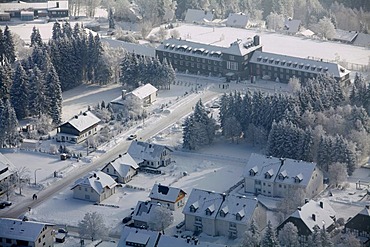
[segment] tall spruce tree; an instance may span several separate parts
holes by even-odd
[[[52,119],[54,124],[60,124],[61,122],[62,108],[62,92],[60,82],[57,74],[54,68],[54,66],[51,66],[48,74],[46,80],[46,95],[45,99],[49,107],[47,108],[48,114]]]
[[[276,235],[271,223],[271,221],[268,221],[267,227],[261,241],[261,247],[279,247],[279,243],[276,237]]]
[[[39,29],[34,26],[32,30],[31,37],[31,42],[30,46],[33,47],[37,47],[37,46],[39,47],[43,45],[43,43],[41,35],[39,31]]]
[[[13,64],[16,58],[15,50],[15,46],[12,35],[8,26],[5,27],[3,38],[4,40],[4,57],[6,57],[9,62],[9,63]]]
[[[28,77],[26,72],[23,68],[22,64],[18,61],[17,65],[13,78],[13,83],[10,91],[11,101],[18,119],[22,119],[28,116],[28,96],[29,92],[28,85]]]
[[[10,100],[6,97],[0,99],[0,147],[8,146],[9,145],[13,146],[17,144],[19,134],[17,129],[18,127],[18,123],[14,109],[11,105]]]

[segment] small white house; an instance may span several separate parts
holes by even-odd
[[[160,203],[161,205],[166,207],[173,211],[175,211],[180,208],[184,206],[185,202],[185,197],[186,193],[182,190],[178,188],[166,186],[159,184],[154,184],[152,189],[149,195],[150,198],[152,203]]]
[[[99,171],[91,175],[81,179],[77,180],[75,184],[71,189],[73,192],[73,197],[77,199],[85,200],[99,203],[114,194],[115,194],[116,190],[117,183],[113,178],[101,171]]]
[[[131,156],[137,163],[140,166],[153,168],[157,169],[161,166],[168,166],[171,162],[171,154],[172,150],[167,147],[162,145],[149,143],[138,141],[133,141],[129,147],[128,152]]]
[[[108,163],[107,165],[103,167],[102,171],[107,174],[111,176],[116,182],[121,183],[125,183],[129,182],[132,178],[134,176],[137,174],[137,170],[139,167],[133,158],[127,153],[125,153],[114,160]]]

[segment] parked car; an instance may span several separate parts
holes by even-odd
[[[137,136],[136,134],[132,134],[126,139],[130,140],[134,140],[138,137]]]
[[[122,223],[125,224],[132,220],[132,216],[128,216],[124,218],[123,217]]]
[[[64,228],[59,228],[58,231],[58,233],[62,233],[67,234],[68,232],[68,230]]]
[[[0,202],[0,209],[2,209],[6,207],[8,207],[12,205],[12,202],[8,201],[2,201],[4,202]]]
[[[178,229],[182,228],[185,224],[185,221],[181,221],[180,223],[176,225],[177,230]]]

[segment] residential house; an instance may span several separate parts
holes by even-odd
[[[3,185],[7,183],[13,183],[15,179],[15,167],[4,155],[0,153],[0,185]],[[0,195],[6,192],[6,188],[9,186],[0,186]]]
[[[53,224],[39,222],[33,221],[23,221],[18,219],[4,218],[0,218],[0,246],[5,247],[21,246],[38,247],[54,247]]]
[[[134,176],[137,174],[137,170],[139,167],[134,159],[127,153],[125,153],[107,164],[107,165],[103,167],[102,171],[107,174],[111,176],[116,182],[121,183],[125,183],[129,182],[132,178]]]
[[[149,227],[149,223],[154,211],[153,209],[157,207],[161,207],[162,205],[156,203],[152,203],[149,201],[144,202],[139,200],[136,206],[132,215],[132,219],[134,223],[134,227],[147,229]]]
[[[266,217],[266,208],[255,198],[249,198],[245,196],[237,195],[230,195],[232,194],[226,196],[216,216],[216,234],[222,236],[226,236],[230,238],[240,238],[244,236],[252,220],[253,220],[257,227],[261,230],[265,228],[267,222]]]
[[[156,231],[152,231],[143,229],[133,228],[125,226],[122,231],[120,239],[118,244],[117,247],[127,247],[131,246],[144,247],[156,247],[158,242],[159,238],[161,235],[160,233]]]
[[[7,13],[0,12],[0,21],[10,21],[10,15],[11,14]]]
[[[339,29],[335,29],[335,34],[333,38],[331,38],[331,40],[336,41],[338,41],[343,43],[352,44],[356,38],[358,34],[358,32],[356,31],[348,31]]]
[[[180,208],[184,206],[185,202],[185,197],[186,193],[182,190],[178,188],[167,186],[166,186],[159,184],[154,184],[152,189],[149,195],[150,198],[152,203],[159,203],[162,205],[167,207],[173,211],[175,211]]]
[[[31,2],[17,1],[2,3],[0,3],[0,7],[1,11],[9,14],[10,18],[21,18],[22,21],[29,21],[35,18],[39,18],[47,17],[53,19],[68,18],[69,14],[68,5],[68,1],[60,0],[62,1],[53,1]]]
[[[230,13],[228,17],[226,22],[226,26],[230,27],[241,28],[247,28],[249,21],[249,16],[241,12],[239,13]]]
[[[194,42],[181,39],[175,39],[173,38],[163,41],[163,43],[156,48],[156,55],[161,62],[165,59],[172,65],[174,69],[180,72],[188,72],[194,74],[210,75],[219,76],[224,76],[228,78],[235,79],[239,78],[244,79],[249,78],[249,61],[252,54],[258,50],[262,50],[262,45],[260,45],[260,39],[257,34],[253,39],[249,38],[243,40],[239,39],[231,43],[228,47],[224,47]]]
[[[284,26],[283,30],[288,34],[292,34],[293,35],[297,34],[300,30],[301,24],[301,20],[296,20],[289,18],[284,21]]]
[[[172,150],[167,147],[162,145],[149,143],[138,141],[132,141],[130,146],[128,152],[131,156],[137,163],[140,166],[154,168],[158,168],[161,166],[168,166],[171,162],[171,154]]]
[[[77,199],[85,200],[99,203],[114,194],[115,194],[117,184],[115,180],[111,177],[102,171],[99,171],[89,176],[82,179],[77,180],[75,184],[71,189],[73,192],[73,197]]]
[[[57,141],[75,143],[80,143],[85,140],[89,137],[95,135],[98,130],[98,126],[100,119],[91,112],[87,111],[75,116],[65,123],[64,123],[57,128],[57,132],[56,139]]]
[[[323,190],[323,173],[317,166],[315,163],[300,161],[301,160],[285,159],[253,153],[250,157],[246,166],[244,174],[245,184],[244,189],[246,193],[260,194],[273,197],[284,197],[289,189],[296,189],[300,188],[303,189],[307,198],[312,198]]]
[[[321,229],[325,228],[327,232],[331,232],[335,227],[336,213],[330,205],[327,200],[321,200],[317,202],[313,200],[310,200],[300,207],[282,223],[276,228],[278,232],[283,228],[286,223],[291,222],[297,227],[299,239],[301,246],[305,246],[307,244],[308,236],[314,232],[315,225]]]
[[[259,78],[266,78],[284,83],[288,83],[290,79],[294,77],[298,78],[301,82],[305,82],[309,79],[315,78],[321,75],[331,76],[338,81],[341,85],[346,85],[350,83],[349,75],[350,71],[336,63],[310,59],[306,58],[301,58],[277,54],[259,51],[255,51],[250,59],[250,74]]]
[[[345,231],[353,233],[354,235],[360,239],[364,247],[365,246],[370,246],[370,209],[369,205],[366,205],[359,213],[349,220],[347,222],[345,225]]]
[[[188,9],[186,13],[185,20],[186,23],[195,23],[200,24],[210,22],[213,20],[214,16],[213,12],[211,11],[195,9]]]
[[[370,34],[360,33],[359,32],[356,38],[353,43],[355,45],[359,46],[368,47],[369,49],[370,45]]]

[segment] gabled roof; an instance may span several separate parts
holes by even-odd
[[[213,20],[214,16],[211,11],[200,10],[196,9],[188,9],[186,13],[185,20],[185,22],[192,23],[198,23],[209,22]]]
[[[76,115],[67,122],[62,124],[61,126],[64,125],[69,124],[79,131],[80,132],[81,132],[99,123],[101,120],[91,112],[89,110],[78,115]]]
[[[132,158],[134,158],[137,163],[140,163],[145,160],[152,161],[160,161],[161,155],[165,149],[172,152],[172,150],[167,147],[162,145],[149,143],[138,141],[132,141],[128,151]]]
[[[8,177],[14,173],[15,167],[4,155],[0,153],[0,181]]]
[[[348,221],[345,225],[345,227],[351,229],[355,229],[359,231],[360,232],[365,232],[370,233],[370,207],[367,205],[356,215]]]
[[[238,40],[231,43],[229,47],[224,49],[223,53],[240,56],[243,56],[262,47],[261,45],[255,45],[253,39],[251,38],[249,38],[245,40],[238,39]]]
[[[227,26],[234,27],[241,27],[245,28],[247,26],[249,19],[247,15],[241,12],[239,13],[230,13],[227,19],[226,24]]]
[[[233,222],[241,224],[247,224],[252,218],[255,210],[258,205],[258,200],[255,198],[248,198],[244,196],[242,196],[230,194],[226,196],[224,201],[221,206],[216,218],[219,220],[225,220],[223,221]],[[225,215],[224,217],[220,214],[221,210],[224,211]],[[236,215],[240,215],[238,216],[240,220],[237,219]]]
[[[289,18],[284,21],[284,29],[286,32],[294,34],[298,32],[301,24],[301,20],[296,20]]]
[[[178,188],[166,186],[159,184],[154,184],[150,194],[149,196],[152,200],[153,199],[174,203],[176,202],[178,197],[181,192],[186,194],[184,191]]]
[[[4,218],[0,218],[0,238],[7,239],[5,238],[13,239],[17,239],[27,241],[34,242],[37,240],[45,226],[55,226],[52,224],[33,221],[24,221],[17,219]]]
[[[110,189],[116,186],[117,184],[113,178],[105,173],[101,171],[99,171],[94,173],[94,174],[84,178],[77,180],[74,186],[71,188],[72,190],[79,185],[90,187],[95,190],[98,194],[101,194],[104,190],[104,188],[108,188]]]
[[[160,236],[160,233],[156,231],[152,231],[143,229],[133,228],[126,226],[125,226],[122,231],[120,239],[118,245],[118,247],[122,247],[131,246],[133,245],[126,245],[126,242],[138,243],[142,243],[143,241],[147,240],[145,247],[155,247],[158,240]]]
[[[125,177],[129,171],[130,168],[136,169],[140,168],[139,167],[134,159],[128,153],[124,153],[126,154],[121,155],[117,158],[106,165],[102,170],[107,166],[110,164],[116,171],[120,177]]]
[[[31,10],[47,10],[45,9],[52,10],[68,10],[68,1],[66,1],[60,0],[62,1],[57,1],[37,2],[30,2],[20,1],[14,2],[16,1],[5,3],[0,3],[0,9],[3,11],[10,11]],[[56,2],[58,2],[59,6],[58,8]]]
[[[337,78],[342,77],[351,72],[336,63],[320,61],[311,59],[295,57],[272,53],[257,51],[255,51],[250,59],[250,63],[253,63],[263,65],[271,66],[286,69],[290,69],[309,73],[318,74],[325,74],[332,75]]]
[[[323,199],[318,202],[311,200],[295,211],[290,217],[301,219],[304,224],[313,232],[314,225],[317,225],[321,230],[325,225],[325,229],[334,224],[333,218],[336,217],[336,213],[330,205],[328,200]]]
[[[149,83],[146,84],[137,88],[129,93],[137,97],[141,100],[158,91],[158,89],[153,86]]]
[[[157,204],[154,204],[148,201],[144,202],[139,200],[134,210],[134,212],[131,219],[143,222],[147,222],[149,221],[152,214],[154,208],[162,205]]]
[[[285,184],[298,184],[302,186],[307,186],[310,180],[315,169],[318,169],[315,163],[301,161],[297,160],[289,159],[284,159],[253,153],[250,157],[244,171],[244,177],[252,178],[258,180],[270,182],[275,182]],[[251,171],[256,171],[257,169],[257,173],[251,174]]]
[[[368,47],[370,46],[370,34],[358,33],[357,37],[356,38],[353,43],[355,45],[361,46]]]
[[[186,214],[208,218],[216,218],[217,212],[218,212],[223,201],[223,197],[225,196],[219,193],[213,192],[197,189],[194,188],[191,193],[183,210],[183,213]],[[191,213],[190,208],[191,205],[195,205],[196,211]],[[212,214],[210,215],[206,215],[206,211],[207,209],[211,210]]]
[[[336,32],[333,38],[331,39],[345,42],[352,43],[356,37],[357,37],[358,33],[357,31],[348,31],[339,29],[335,29]]]

